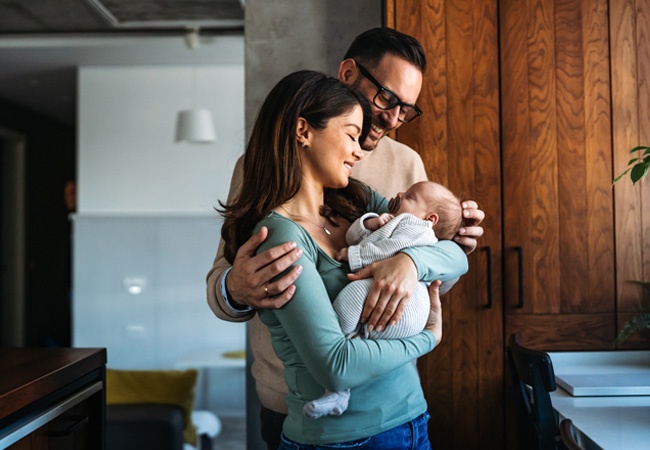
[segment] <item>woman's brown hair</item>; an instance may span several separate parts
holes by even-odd
[[[302,166],[297,143],[296,134],[298,120],[301,116],[316,130],[324,129],[331,118],[348,113],[357,105],[362,107],[364,117],[360,143],[366,138],[370,125],[370,107],[367,100],[363,95],[336,79],[314,71],[299,71],[286,76],[268,94],[257,116],[244,156],[244,171],[240,193],[230,205],[220,204],[224,221],[221,232],[225,245],[225,258],[232,263],[238,249],[250,236],[255,225],[273,209],[285,203],[297,194],[302,184]],[[326,189],[324,203],[321,214],[331,221],[332,217],[339,216],[352,221],[362,214],[369,198],[369,189],[362,183],[351,178],[347,187],[342,189]]]

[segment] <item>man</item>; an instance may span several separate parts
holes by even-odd
[[[388,28],[376,28],[363,33],[354,40],[339,67],[338,76],[339,80],[360,90],[371,102],[373,115],[371,130],[362,147],[369,152],[360,163],[354,166],[353,176],[367,183],[385,197],[406,190],[411,184],[428,179],[422,161],[414,150],[387,137],[387,133],[416,118],[422,113],[415,104],[421,88],[426,61],[422,47],[416,39]],[[278,280],[270,281],[293,264],[302,255],[292,242],[270,249],[256,256],[254,251],[267,236],[264,228],[240,248],[231,269],[223,257],[223,240],[220,244],[214,265],[207,278],[208,304],[219,318],[230,321],[244,321],[252,319],[249,325],[249,340],[255,360],[251,368],[262,405],[262,436],[271,450],[279,445],[282,422],[287,411],[285,400],[287,390],[283,377],[283,367],[273,351],[269,332],[255,315],[254,309],[268,308],[277,309],[290,300],[295,291],[293,283],[300,274],[301,266],[296,266]],[[417,272],[413,263],[397,265],[396,260],[411,259],[403,253],[373,264],[348,277],[353,280],[373,277],[375,281],[366,301],[361,319],[379,331],[399,319],[417,283]],[[453,239],[469,253],[474,250],[483,231],[479,225],[485,215],[473,201],[465,201],[463,215],[468,225]],[[239,191],[242,174],[243,157],[239,159],[234,171],[228,201]]]

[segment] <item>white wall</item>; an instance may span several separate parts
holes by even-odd
[[[218,199],[226,199],[232,169],[237,158],[244,150],[244,62],[238,65],[185,67],[171,66],[127,67],[83,67],[79,68],[78,145],[78,212],[82,214],[108,213],[113,214],[148,214],[211,213]],[[175,124],[177,111],[191,107],[192,70],[196,72],[196,107],[206,107],[212,110],[216,126],[217,142],[208,144],[174,143]]]
[[[238,57],[226,56],[223,64],[214,63],[197,65],[109,65],[80,67],[78,71],[78,155],[77,178],[78,202],[73,232],[73,345],[79,347],[107,347],[109,367],[136,369],[179,368],[188,355],[200,352],[208,359],[216,359],[223,351],[242,350],[245,345],[245,325],[217,320],[206,303],[205,277],[211,266],[218,244],[221,220],[214,210],[218,200],[226,200],[233,166],[244,149],[244,63],[242,35],[237,42]],[[244,370],[221,367],[203,371],[196,404],[222,415],[244,415]],[[175,143],[174,138],[177,112],[194,106],[209,108],[215,119],[217,142],[208,144]],[[144,284],[140,293],[128,292],[133,281]],[[195,81],[196,103],[192,101],[192,77]],[[219,38],[208,42],[218,46]],[[232,49],[232,38],[228,39],[228,48]]]

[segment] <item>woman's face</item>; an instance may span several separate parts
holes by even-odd
[[[361,107],[357,105],[347,113],[330,119],[324,129],[320,130],[311,129],[307,148],[299,147],[303,156],[303,166],[305,176],[310,177],[326,188],[342,188],[347,186],[354,165],[363,158],[364,154],[360,147],[359,140],[363,123],[363,115]]]

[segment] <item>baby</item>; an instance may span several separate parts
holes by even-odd
[[[448,189],[437,183],[427,181],[415,183],[405,192],[397,194],[388,204],[389,213],[380,215],[373,213],[365,214],[351,225],[346,235],[346,242],[351,245],[338,253],[338,260],[348,261],[352,271],[356,271],[374,262],[393,256],[406,247],[432,245],[440,239],[452,239],[457,233],[462,223],[462,207],[458,199]],[[367,329],[360,321],[364,303],[372,285],[373,279],[364,279],[349,283],[338,295],[333,304],[343,331],[347,338],[360,337],[370,339],[396,339],[411,336],[420,332],[424,327],[429,316],[430,302],[427,283],[419,283],[399,322],[381,331]],[[347,408],[350,390],[333,392],[328,391],[321,397],[306,404],[303,409],[303,415],[315,419],[325,415],[341,415]]]

